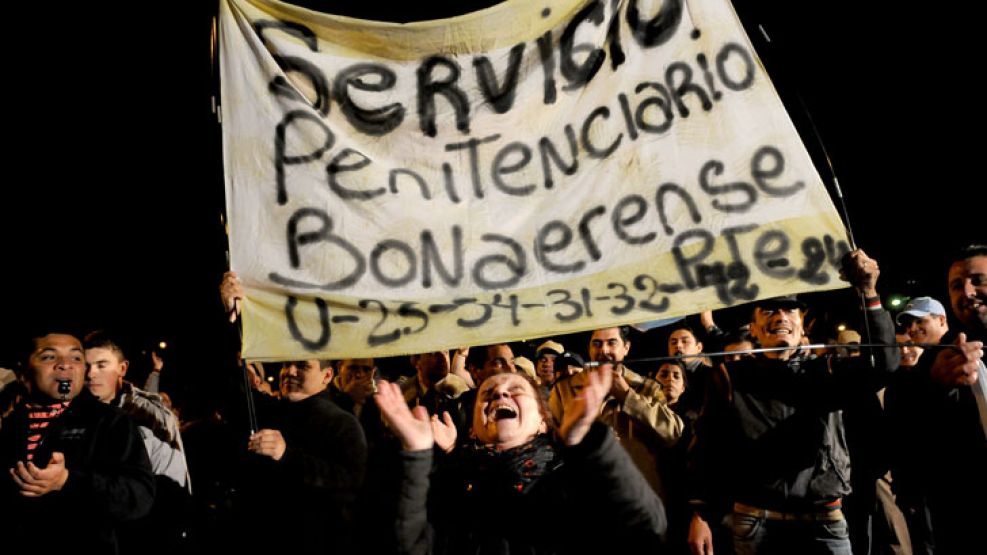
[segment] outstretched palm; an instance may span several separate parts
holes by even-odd
[[[612,365],[606,364],[591,370],[587,370],[587,381],[580,394],[568,402],[564,408],[564,417],[558,433],[565,444],[570,446],[579,444],[589,430],[590,426],[599,413],[603,401],[611,388],[612,380]]]
[[[415,407],[413,412],[408,407],[398,386],[385,380],[381,380],[378,387],[378,391],[374,396],[378,407],[386,424],[400,440],[404,449],[408,451],[414,451],[430,449],[434,443],[431,423],[426,408],[419,406]]]

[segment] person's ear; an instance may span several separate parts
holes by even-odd
[[[121,377],[126,375],[127,371],[129,368],[129,361],[127,360],[123,360],[120,364],[121,371],[120,373]]]

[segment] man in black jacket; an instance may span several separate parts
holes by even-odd
[[[971,245],[960,250],[953,256],[947,277],[951,308],[958,324],[941,338],[940,344],[952,344],[950,348],[926,349],[913,370],[904,374],[888,389],[887,406],[894,419],[895,432],[901,450],[894,478],[903,510],[912,516],[912,535],[931,542],[937,554],[969,553],[976,550],[975,546],[983,542],[981,529],[987,517],[984,501],[987,496],[987,481],[981,473],[987,466],[987,370],[983,362],[983,347],[987,337],[987,245]]]
[[[261,429],[250,436],[247,448],[252,454],[245,462],[245,479],[241,487],[242,547],[252,552],[280,551],[295,553],[356,553],[352,529],[354,503],[362,485],[366,466],[367,444],[359,423],[354,415],[342,409],[331,400],[326,389],[334,374],[329,361],[313,360],[283,362],[281,373],[281,398],[276,400],[264,395],[255,395]],[[257,530],[257,517],[272,510],[284,524],[275,534]]]
[[[781,348],[752,358],[723,364],[711,374],[705,407],[696,425],[696,438],[690,453],[694,508],[690,546],[696,554],[711,553],[707,511],[725,497],[733,501],[734,548],[738,555],[761,553],[816,553],[851,554],[848,532],[840,501],[849,491],[849,461],[840,410],[850,402],[855,391],[879,389],[887,373],[898,367],[892,319],[881,307],[875,286],[879,271],[876,262],[859,250],[850,253],[844,263],[844,273],[866,300],[866,314],[876,342],[890,347],[873,351],[874,367],[868,355],[841,360],[807,359],[799,348],[803,336],[802,305],[794,296],[755,301],[751,332],[763,348]]]
[[[84,387],[86,367],[82,346],[78,339],[68,334],[50,333],[32,339],[21,377],[29,393],[4,423],[0,436],[0,464],[9,471],[0,481],[0,507],[3,513],[4,544],[12,553],[24,551],[106,553],[117,553],[116,527],[119,523],[141,517],[150,510],[154,497],[154,482],[147,454],[137,429],[123,413],[98,401]]]

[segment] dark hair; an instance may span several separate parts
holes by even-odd
[[[503,345],[511,348],[510,343],[494,343],[494,344],[474,346],[471,347],[467,356],[466,363],[467,369],[472,368],[482,368],[485,364],[489,355],[489,348]]]
[[[740,328],[729,333],[723,338],[722,343],[724,346],[741,342],[754,342],[754,338],[750,333],[749,329]]]
[[[950,259],[950,264],[977,256],[987,256],[987,245],[983,244],[969,244],[956,250],[954,254]]]
[[[121,347],[103,330],[97,330],[89,333],[83,338],[83,348],[87,350],[98,348],[103,348],[113,351],[118,357],[120,361],[127,360]]]
[[[694,328],[687,324],[682,320],[672,325],[669,330],[668,335],[669,339],[674,332],[683,330],[689,332],[698,343],[700,340],[699,336],[696,332]]]
[[[592,335],[597,331],[616,328],[618,331],[619,335],[624,343],[629,343],[631,339],[631,327],[627,325],[623,325],[619,326],[611,326],[603,328],[599,328],[590,332],[590,336],[589,341],[592,342]]]
[[[333,367],[333,361],[330,359],[315,359],[319,365],[319,370],[332,369]],[[287,366],[293,363],[305,363],[312,359],[304,359],[302,360],[290,360],[280,361],[279,364],[283,367]]]
[[[24,375],[25,370],[29,365],[30,358],[37,347],[38,340],[49,335],[58,334],[67,335],[78,338],[78,333],[72,326],[60,325],[49,325],[47,326],[37,326],[31,327],[19,335],[14,341],[14,352],[16,356],[16,366],[13,370],[19,375]]]

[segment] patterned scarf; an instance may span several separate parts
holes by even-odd
[[[489,446],[473,445],[471,451],[467,453],[465,462],[472,468],[477,476],[484,476],[483,481],[489,485],[506,486],[522,494],[542,476],[556,468],[561,462],[548,434],[539,434],[531,441],[521,446],[511,449],[499,451]]]
[[[42,441],[45,429],[69,407],[71,400],[67,400],[50,404],[43,404],[27,402],[24,404],[27,411],[28,431],[26,449],[26,460],[29,461],[33,460],[35,451]],[[49,461],[40,461],[41,463],[45,464]]]

